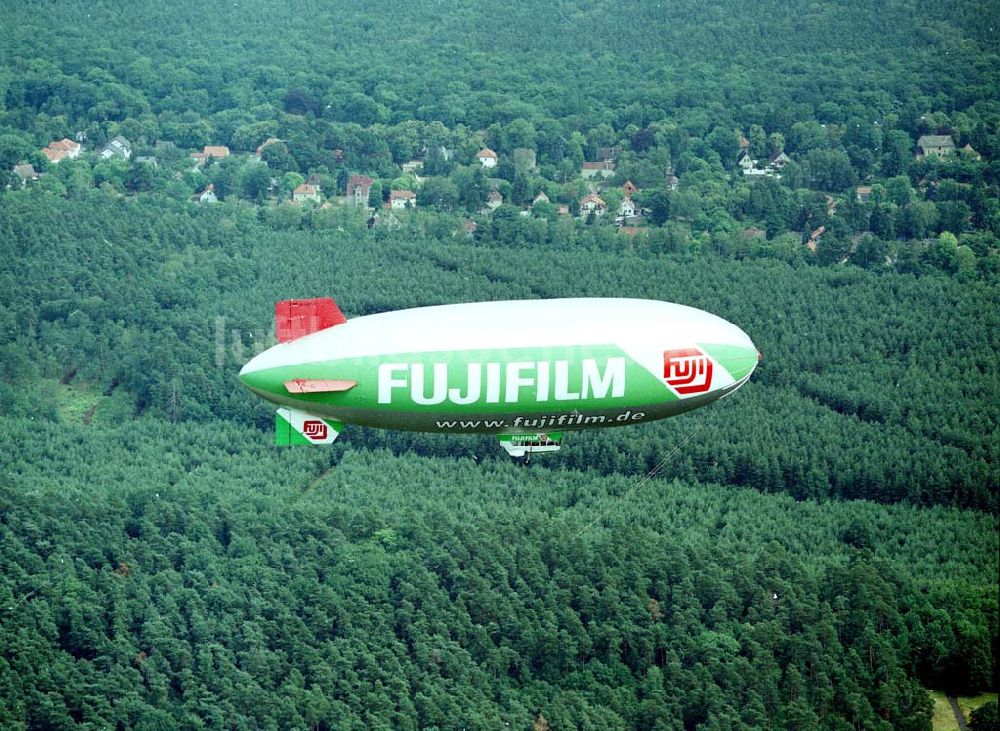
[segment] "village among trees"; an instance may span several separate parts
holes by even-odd
[[[8,191],[32,185],[62,196],[79,196],[95,188],[110,194],[163,196],[205,204],[220,201],[260,204],[277,226],[306,226],[329,207],[354,206],[373,225],[399,226],[401,216],[423,211],[459,216],[456,228],[472,234],[499,212],[557,224],[562,217],[668,242],[667,246],[726,253],[918,271],[928,267],[972,277],[997,268],[997,121],[994,76],[976,51],[960,47],[961,25],[936,41],[950,56],[944,69],[931,44],[908,50],[883,77],[861,82],[849,70],[817,63],[808,82],[791,71],[755,80],[761,57],[786,67],[795,43],[779,32],[753,53],[739,42],[731,50],[748,66],[710,82],[700,67],[680,62],[698,49],[710,64],[723,52],[707,43],[707,32],[670,30],[671,50],[651,46],[638,27],[607,43],[618,51],[632,38],[643,51],[628,67],[651,75],[659,62],[671,69],[668,83],[620,87],[610,100],[599,96],[609,80],[580,88],[582,77],[561,77],[566,89],[548,99],[528,82],[485,84],[481,62],[445,74],[435,51],[396,38],[397,53],[420,53],[421,65],[393,87],[377,62],[356,72],[337,54],[316,57],[309,73],[265,65],[241,75],[242,59],[208,42],[177,57],[153,43],[157,36],[110,18],[108,32],[124,34],[144,52],[108,57],[104,72],[86,63],[106,42],[35,30],[30,10],[7,33],[11,57],[0,116],[0,171]],[[828,20],[836,27],[856,21],[844,50],[859,62],[878,64],[892,49],[865,44],[880,22],[856,9]],[[355,36],[368,56],[382,52],[373,38],[392,31],[386,20],[338,25],[343,44]],[[442,99],[422,105],[401,93],[419,83],[440,85]],[[495,63],[508,70],[517,63],[517,45],[492,47]],[[46,56],[32,59],[17,49],[34,42],[46,44]],[[571,23],[568,38],[547,41],[552,54],[584,30]],[[192,52],[212,64],[202,77],[191,73]],[[943,74],[960,86],[948,92],[933,89]],[[218,11],[230,26],[253,21]],[[749,8],[726,21],[750,23]],[[573,108],[561,96],[570,91],[580,97]],[[904,43],[904,30],[893,28],[895,42]],[[679,3],[676,13],[699,13]]]

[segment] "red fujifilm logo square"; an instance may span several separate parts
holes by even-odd
[[[707,392],[711,387],[713,368],[713,363],[707,355],[697,348],[688,348],[667,351],[663,352],[664,364],[663,379],[679,394],[684,395],[697,394]]]

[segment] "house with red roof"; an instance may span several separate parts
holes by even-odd
[[[200,166],[208,162],[213,159],[218,160],[225,159],[230,155],[230,151],[228,147],[223,145],[221,146],[205,145],[202,152],[191,153],[191,157],[195,160],[196,165]]]
[[[357,206],[368,206],[371,188],[374,182],[372,178],[364,175],[351,175],[348,182],[346,194],[349,199]]]
[[[67,138],[61,140],[52,142],[45,148],[42,151],[50,163],[56,164],[63,159],[74,159],[78,157],[82,150],[82,145]]]
[[[483,168],[491,168],[496,166],[498,162],[497,154],[492,150],[485,147],[475,154]]]
[[[596,216],[603,216],[606,211],[606,202],[594,193],[589,193],[580,200],[579,207],[581,218],[585,218],[592,213]]]
[[[302,183],[293,190],[292,197],[293,201],[300,203],[307,201],[311,201],[316,203],[320,203],[320,186],[307,183]]]

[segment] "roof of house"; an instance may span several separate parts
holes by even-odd
[[[30,179],[34,179],[39,177],[39,175],[34,169],[33,164],[20,164],[14,166],[14,173],[23,180]]]
[[[550,202],[549,198],[544,191],[540,191],[534,198],[532,202],[533,204],[541,202]]]
[[[589,193],[580,200],[580,206],[582,207],[588,203],[594,203],[598,207],[606,207],[606,203],[600,197],[593,193]]]
[[[230,152],[228,147],[223,145],[221,146],[216,146],[206,145],[203,149],[203,154],[207,157],[223,158],[228,156]]]
[[[50,147],[45,147],[42,152],[50,162],[58,162],[68,156],[68,151],[61,149],[54,149]]]
[[[346,190],[346,196],[356,196],[359,194],[363,196],[367,196],[374,182],[373,178],[363,175],[351,175]]]
[[[488,201],[503,201],[503,195],[496,190],[492,190],[488,196]]]
[[[318,194],[318,186],[313,185],[306,183],[302,183],[293,190],[293,195],[314,195]]]
[[[485,158],[493,159],[497,159],[497,154],[493,150],[483,147],[475,156],[480,159]]]
[[[131,149],[131,142],[126,138],[122,136],[118,135],[113,138],[106,144],[104,149],[109,149],[112,145],[116,143],[120,146],[127,149]]]
[[[79,143],[64,137],[62,140],[56,141],[49,143],[48,148],[55,150],[62,150],[68,152],[72,152],[82,147]]]
[[[413,191],[407,190],[391,190],[390,193],[390,200],[402,199],[404,200],[415,199],[416,195]]]
[[[622,189],[626,196],[626,197],[630,197],[634,193],[638,191],[637,187],[631,180],[627,180],[622,186]]]
[[[917,145],[920,147],[926,149],[929,147],[934,148],[954,148],[954,141],[950,135],[924,135],[918,138]]]

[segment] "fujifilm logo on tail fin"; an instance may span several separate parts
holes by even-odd
[[[281,408],[276,411],[275,422],[275,444],[279,446],[310,444],[333,444],[343,427],[341,423],[334,420],[322,418],[301,410],[286,408]]]

